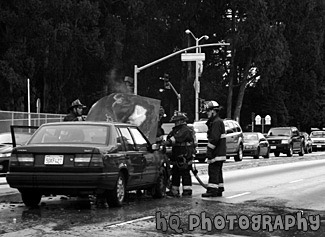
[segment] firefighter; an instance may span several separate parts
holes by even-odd
[[[179,112],[175,112],[170,121],[176,123],[172,130],[168,135],[165,144],[172,146],[172,154],[171,158],[172,170],[171,169],[172,177],[172,185],[171,190],[166,194],[169,196],[176,197],[180,197],[180,184],[182,179],[183,190],[182,195],[184,197],[188,197],[192,196],[192,182],[190,173],[194,151],[194,146],[193,129],[188,126],[186,122],[188,119],[185,113]]]
[[[85,120],[83,116],[82,117],[83,109],[87,107],[81,103],[79,99],[75,99],[77,100],[73,101],[71,105],[68,110],[70,112],[65,116],[63,121],[83,121]]]
[[[223,172],[222,169],[223,164],[226,159],[226,139],[225,128],[224,124],[222,120],[219,116],[220,108],[219,104],[215,101],[208,101],[206,104],[206,111],[208,118],[207,124],[208,128],[207,135],[208,139],[207,152],[208,173],[209,177],[206,193],[202,193],[202,197],[221,197],[224,190]]]

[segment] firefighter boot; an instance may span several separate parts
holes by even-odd
[[[166,195],[170,197],[180,197],[179,189],[180,188],[176,186],[172,186],[172,189],[170,191],[166,192]]]
[[[201,196],[204,197],[217,197],[218,195],[218,189],[216,188],[209,188],[211,189],[206,191],[208,192],[202,194]]]
[[[192,190],[188,189],[184,190],[183,191],[182,196],[185,197],[191,197],[192,195]]]

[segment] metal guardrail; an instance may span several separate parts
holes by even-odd
[[[24,112],[8,111],[4,111],[0,110],[0,133],[6,132],[10,132],[10,126],[13,125],[35,126],[39,126],[45,123],[52,122],[58,122],[63,121],[65,114],[61,114],[41,113],[30,113]]]

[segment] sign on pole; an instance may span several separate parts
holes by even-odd
[[[256,125],[261,125],[261,117],[262,116],[258,115],[255,117],[255,121]]]
[[[205,59],[205,53],[182,53],[181,56],[181,60],[184,61],[204,61]]]

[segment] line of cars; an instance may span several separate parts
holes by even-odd
[[[244,156],[252,156],[255,160],[261,157],[268,158],[272,152],[277,158],[280,154],[284,154],[290,157],[296,153],[302,156],[306,153],[310,153],[317,148],[325,148],[325,131],[318,131],[312,132],[310,136],[305,132],[301,132],[295,127],[277,127],[271,128],[267,134],[263,134],[259,132],[243,132],[238,122],[230,119],[224,119],[224,121],[226,132],[227,156],[228,159],[233,156],[235,161],[241,161]],[[206,158],[206,147],[208,142],[206,120],[201,120],[188,125],[193,126],[196,133],[197,145],[196,159],[201,162],[204,162]],[[167,134],[172,128],[174,124],[173,123],[162,124]]]

